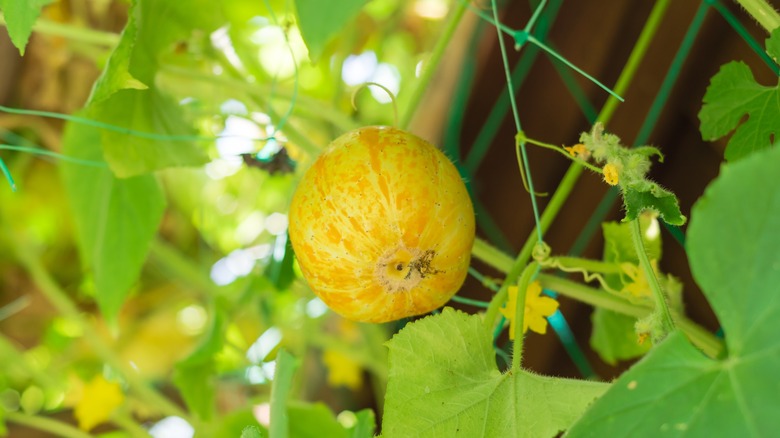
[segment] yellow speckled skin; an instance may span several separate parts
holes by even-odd
[[[334,311],[351,320],[380,323],[429,312],[445,304],[461,286],[467,273],[475,230],[473,208],[463,181],[452,163],[432,145],[409,133],[390,127],[365,127],[347,133],[333,141],[302,178],[290,206],[290,238],[303,273],[313,291]]]

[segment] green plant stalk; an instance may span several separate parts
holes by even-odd
[[[487,308],[490,303],[486,302],[456,295],[453,295],[450,300],[457,303],[464,304],[480,308]]]
[[[519,279],[517,286],[516,304],[514,311],[513,342],[512,363],[511,368],[512,372],[520,372],[522,361],[524,334],[524,319],[526,303],[527,290],[532,278],[538,273],[539,266],[537,262],[531,262],[524,270]]]
[[[631,221],[631,232],[633,242],[639,261],[654,297],[656,311],[660,312],[662,319],[664,334],[669,334],[674,330],[675,326],[667,302],[666,298],[661,288],[653,268],[650,262],[645,249],[639,220],[638,218]]]
[[[445,51],[467,8],[467,2],[462,1],[458,1],[452,14],[442,33],[433,49],[426,66],[423,71],[419,80],[409,99],[408,105],[403,112],[399,124],[399,129],[407,129],[414,115],[434,76],[443,57]]]
[[[287,438],[289,435],[289,428],[287,410],[287,402],[292,383],[294,372],[297,365],[295,359],[286,350],[282,349],[277,353],[277,360],[276,370],[272,385],[270,399],[270,411],[271,422],[269,430],[269,438]]]
[[[14,412],[8,411],[3,414],[6,420],[21,425],[49,433],[53,436],[67,438],[92,438],[92,435],[66,423],[42,416],[37,416],[31,415],[21,412]]]
[[[665,12],[669,4],[669,0],[659,0],[655,5],[626,64],[617,81],[614,90],[616,94],[623,95],[632,81],[640,62],[643,58],[659,26]],[[545,233],[559,212],[575,185],[584,168],[583,166],[576,162],[571,164],[542,214],[539,224],[541,235]],[[508,270],[504,285],[494,297],[486,314],[485,324],[491,324],[498,312],[498,308],[506,297],[506,285],[514,283],[527,263],[538,240],[538,230],[534,230],[529,236],[520,252],[516,258],[512,267]],[[616,98],[610,97],[599,115],[598,120],[605,124],[610,120],[619,102]],[[472,254],[477,258],[477,254]]]
[[[115,33],[100,31],[92,29],[57,23],[43,18],[38,18],[32,28],[34,32],[52,36],[59,36],[74,41],[113,48],[119,43],[120,35]],[[0,25],[5,26],[6,22],[4,16],[0,11]]]
[[[537,279],[541,281],[543,287],[590,305],[637,318],[645,317],[651,310],[649,307],[645,307],[631,303],[615,295],[569,280],[551,274],[539,274]],[[724,350],[723,343],[706,330],[689,320],[683,315],[676,315],[676,320],[679,328],[686,333],[694,344],[711,357],[718,357]],[[485,254],[485,258],[479,258],[506,275],[513,267],[513,262],[510,257],[478,238],[475,242],[473,253]],[[500,307],[506,300],[507,288],[501,288],[494,297],[485,315],[484,323],[489,331],[492,327],[491,321],[495,321]],[[588,266],[594,270],[598,270],[598,266]],[[575,259],[578,263],[583,259]],[[571,261],[566,257],[566,262]]]
[[[677,327],[687,335],[694,345],[701,349],[704,353],[713,358],[721,359],[725,356],[726,350],[724,343],[721,339],[715,336],[710,332],[682,315],[675,315]]]
[[[757,54],[764,60],[766,64],[775,74],[780,75],[780,67],[764,49],[763,44],[759,43],[750,33],[734,14],[718,0],[705,0],[704,2],[716,9],[720,14],[734,30],[753,50]]]
[[[19,241],[18,236],[10,235],[9,240],[18,259],[31,276],[34,282],[45,296],[63,316],[72,320],[77,324],[85,340],[100,358],[120,373],[134,392],[150,406],[167,416],[178,416],[184,419],[197,428],[198,424],[186,412],[159,393],[140,377],[136,371],[127,363],[118,358],[114,352],[97,333],[96,329],[87,322],[67,295],[54,281],[37,258],[24,243]]]
[[[736,0],[756,21],[770,33],[775,29],[780,27],[780,14],[769,4],[763,0]]]
[[[617,296],[608,293],[555,275],[545,274],[540,274],[537,278],[541,283],[543,288],[554,290],[559,294],[590,305],[633,317],[640,318],[647,316],[652,310],[651,308],[630,303]],[[687,336],[692,343],[710,357],[715,358],[720,357],[725,350],[723,342],[706,330],[688,319],[683,315],[676,315],[678,326]]]
[[[151,435],[142,426],[138,424],[126,410],[121,408],[111,416],[111,422],[122,428],[131,438],[147,438]]]
[[[635,75],[656,33],[672,0],[658,0],[655,4],[622,71],[615,85],[615,92],[621,95],[624,95]],[[610,97],[601,111],[597,120],[606,125],[613,115],[619,103],[614,97]]]
[[[476,237],[471,252],[473,257],[498,270],[505,273],[509,271],[513,264],[513,259],[505,253],[484,240]]]
[[[561,154],[570,160],[574,161],[595,172],[603,175],[603,169],[585,161],[578,161],[562,148],[551,144],[524,137],[524,141],[533,145],[544,148],[552,150]]]
[[[557,293],[577,300],[595,307],[601,308],[634,317],[639,318],[647,315],[653,309],[637,304],[633,304],[624,299],[600,289],[595,289],[586,285],[556,275],[540,273],[537,278],[541,283],[543,288],[553,290]]]

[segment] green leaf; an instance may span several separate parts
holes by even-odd
[[[103,148],[106,160],[115,174],[121,178],[134,176],[169,167],[199,165],[208,161],[206,153],[193,142],[161,138],[147,138],[136,135],[105,130],[103,134]],[[193,136],[194,131],[191,125],[185,121],[177,104],[157,89],[153,88],[145,91],[127,90],[120,90],[104,101],[91,107],[91,112],[100,121],[124,128],[145,132],[166,135]]]
[[[346,428],[334,415],[328,406],[321,402],[311,403],[292,401],[287,403],[287,411],[289,415],[289,436],[297,438],[373,438],[375,429],[375,423],[373,411],[368,408],[354,414],[356,422],[352,427]]]
[[[408,325],[388,342],[390,367],[383,422],[383,436],[388,438],[416,436],[437,437],[461,436],[470,437],[538,437],[553,436],[566,429],[579,417],[589,404],[607,388],[607,384],[541,376],[522,371],[515,374],[499,372],[496,364],[491,335],[484,330],[481,317],[445,308],[441,314],[427,317]]]
[[[270,438],[285,438],[289,436],[290,427],[287,406],[289,395],[291,389],[293,376],[298,364],[294,357],[289,354],[286,350],[280,349],[277,355],[274,379],[272,383],[270,406],[270,425],[269,434]]]
[[[771,346],[780,347],[780,318],[780,296],[777,292],[780,275],[780,192],[774,188],[780,187],[780,149],[773,149],[762,153],[757,153],[733,165],[723,166],[720,176],[707,188],[704,195],[694,206],[692,214],[697,216],[688,229],[688,250],[692,274],[703,290],[718,317],[727,336],[728,350],[732,358],[762,353],[772,353],[767,358],[780,358],[780,350],[770,351]]]
[[[287,289],[293,281],[295,277],[293,268],[294,258],[294,253],[287,234],[282,234],[276,237],[275,248],[282,246],[286,249],[279,256],[275,251],[274,255],[265,269],[264,274],[271,282],[278,291],[283,291]]]
[[[322,54],[327,43],[337,34],[356,16],[368,0],[341,0],[334,2],[318,0],[295,0],[296,9],[298,18],[298,25],[309,52],[310,59],[316,61]]]
[[[650,349],[653,343],[648,340],[643,343],[639,343],[635,328],[636,318],[600,308],[596,308],[591,317],[593,328],[590,340],[591,347],[598,353],[602,360],[611,365],[616,365],[618,361],[632,359],[645,355]]]
[[[253,413],[251,405],[248,405],[228,412],[221,413],[218,420],[210,422],[209,432],[209,436],[220,437],[241,437],[243,433],[252,433],[259,430],[259,436],[262,438],[268,437],[268,432],[263,426],[259,424]]]
[[[129,19],[122,33],[119,43],[110,56],[107,63],[106,67],[94,85],[88,104],[94,104],[102,102],[121,89],[147,89],[148,87],[134,77],[129,71],[130,63],[130,59],[135,42],[137,31],[134,14],[130,13]]]
[[[118,177],[129,177],[169,167],[202,165],[207,161],[207,156],[201,147],[189,140],[174,140],[160,136],[193,136],[195,131],[183,115],[178,103],[155,86],[158,71],[163,63],[174,64],[177,45],[202,35],[207,35],[225,23],[219,2],[196,0],[188,2],[176,2],[164,0],[138,0],[131,11],[131,16],[118,46],[94,91],[89,114],[102,122],[131,130],[157,134],[155,138],[105,130],[103,134],[104,157]],[[137,90],[141,84],[149,85],[149,90]]]
[[[604,261],[611,262],[626,262],[638,264],[639,262],[633,242],[632,237],[630,224],[615,222],[604,222],[602,226],[604,238]],[[650,216],[642,215],[640,219],[643,241],[647,255],[650,260],[660,260],[662,252],[662,240],[660,237],[660,232],[659,225],[656,219]],[[621,284],[617,284],[615,289],[619,289]]]
[[[217,309],[213,314],[212,324],[203,342],[187,358],[176,364],[173,377],[173,382],[179,390],[188,408],[202,419],[208,422],[213,416],[215,409],[216,385],[214,379],[216,369],[214,357],[224,346],[225,333],[227,329],[227,320],[226,311],[217,304]]]
[[[289,402],[287,406],[289,417],[289,436],[297,438],[346,438],[349,436],[347,430],[338,422],[329,408],[323,402],[315,403]]]
[[[0,8],[5,18],[7,30],[12,42],[19,50],[23,57],[34,24],[40,14],[43,7],[53,2],[55,0],[0,0]]]
[[[692,272],[718,317],[726,335],[727,357],[716,360],[708,359],[688,343],[682,334],[674,333],[619,379],[570,432],[570,436],[653,437],[664,431],[664,436],[728,436],[751,437],[775,436],[780,427],[777,407],[780,403],[780,382],[773,377],[780,368],[780,299],[777,288],[780,283],[780,205],[780,192],[769,188],[780,186],[780,149],[774,148],[753,154],[737,162],[723,166],[721,174],[709,187],[694,207],[688,231],[687,247]]]
[[[756,151],[768,148],[771,144],[771,138],[780,136],[780,90],[779,86],[768,87],[757,84],[750,69],[744,62],[730,62],[722,67],[712,79],[703,99],[703,105],[699,115],[701,123],[700,130],[705,140],[713,141],[726,135],[733,130],[736,130],[728,143],[725,153],[725,160],[732,161],[740,159]],[[747,114],[746,122],[740,123]]]
[[[776,62],[780,62],[780,28],[775,28],[771,33],[770,37],[766,40],[766,44],[767,52]]]
[[[254,426],[246,426],[248,427],[244,428],[241,434],[241,438],[263,438],[265,437],[259,428],[258,428]]]
[[[624,204],[626,211],[626,216],[623,220],[628,222],[634,219],[644,210],[649,209],[658,212],[661,219],[671,225],[683,225],[687,219],[681,212],[676,196],[671,192],[652,182],[623,188],[623,194]]]
[[[357,422],[351,429],[350,438],[370,438],[374,437],[376,426],[375,415],[373,409],[364,409],[356,413]]]
[[[216,2],[209,0],[192,0],[185,2],[165,0],[137,0],[132,12],[138,29],[130,63],[130,71],[132,75],[148,85],[152,85],[158,70],[162,64],[170,63],[175,56],[180,43],[187,42],[211,33],[225,23],[221,2]]]
[[[166,205],[164,196],[156,179],[152,176],[142,176],[120,180],[113,175],[108,168],[68,163],[62,165],[64,182],[75,220],[82,264],[93,273],[97,300],[101,310],[108,320],[114,320],[130,289],[138,278],[147,255],[151,241],[155,237]],[[63,153],[70,156],[99,163],[103,162],[99,131],[90,127],[70,123],[66,127],[63,142]]]

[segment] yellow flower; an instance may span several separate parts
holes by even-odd
[[[623,287],[623,291],[628,292],[635,297],[649,297],[651,294],[650,285],[643,269],[635,264],[626,262],[619,265],[624,274],[630,279],[630,283],[629,283]],[[656,260],[651,260],[651,266],[657,275],[658,269]]]
[[[611,163],[607,163],[603,168],[603,174],[604,180],[608,185],[614,186],[618,184],[619,180],[619,172],[618,168],[615,164]]]
[[[97,425],[109,419],[114,410],[122,404],[125,399],[119,384],[115,382],[109,382],[101,375],[97,375],[87,384],[83,388],[82,395],[75,407],[74,411],[74,415],[78,422],[79,427],[83,430],[88,431]]]
[[[527,332],[529,328],[533,331],[542,334],[546,334],[547,322],[546,317],[553,315],[558,309],[559,303],[553,298],[543,295],[541,284],[537,281],[533,281],[528,287],[526,294],[525,308],[523,320],[523,333]],[[512,286],[508,288],[509,297],[507,303],[500,311],[510,322],[510,326],[509,333],[510,339],[514,339],[514,320],[518,288],[517,286]]]
[[[344,386],[354,390],[358,389],[362,386],[363,370],[359,363],[346,355],[338,351],[326,349],[323,355],[322,359],[329,371],[327,380],[330,385],[334,387],[339,386]]]
[[[579,158],[586,160],[590,157],[590,153],[587,149],[584,144],[577,144],[570,147],[565,146],[563,147],[572,157]]]

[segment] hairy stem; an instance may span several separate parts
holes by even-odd
[[[513,339],[512,370],[514,372],[520,371],[522,363],[522,359],[524,335],[524,321],[527,290],[532,278],[538,271],[539,265],[535,261],[526,267],[521,275],[517,285],[518,288],[516,298],[516,303],[514,311]]]
[[[780,27],[780,16],[773,6],[768,3],[764,0],[736,0],[756,21],[770,33],[776,28]]]
[[[631,232],[634,245],[639,261],[654,297],[656,310],[661,314],[664,333],[665,335],[674,330],[674,323],[668,305],[667,300],[661,288],[645,249],[639,220],[638,218],[631,221]]]

